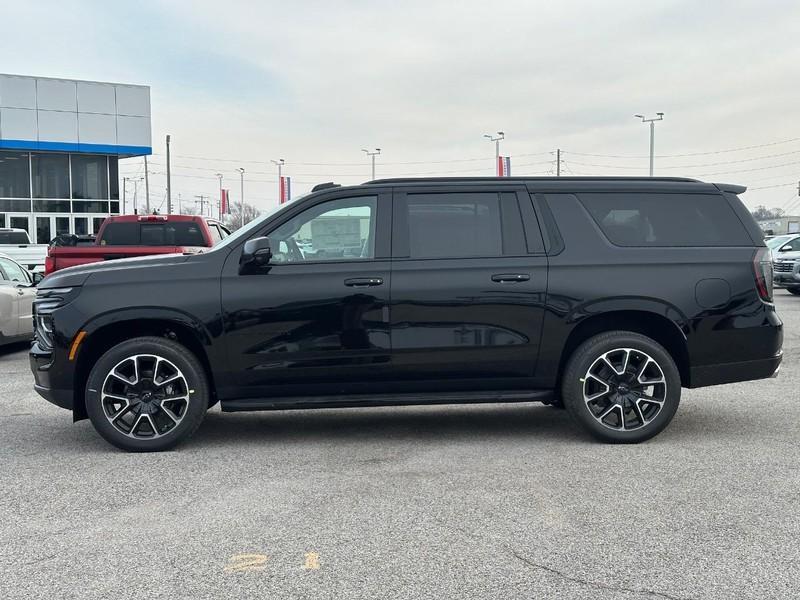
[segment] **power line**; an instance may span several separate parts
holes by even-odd
[[[711,151],[680,154],[674,154],[654,155],[658,158],[671,158],[699,156],[728,153],[773,146],[800,141],[800,137],[762,144]],[[572,154],[584,156],[607,158],[649,158],[649,155],[618,155],[571,152]]]

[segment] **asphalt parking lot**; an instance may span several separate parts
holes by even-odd
[[[100,439],[87,421],[72,425],[70,414],[43,401],[33,391],[25,347],[0,350],[0,593],[1,598],[568,598],[787,598],[800,596],[800,411],[800,299],[778,290],[775,299],[785,326],[785,362],[779,379],[688,391],[672,425],[653,441],[637,446],[603,446],[584,437],[565,412],[536,404],[389,408],[225,414],[213,409],[192,441],[172,453],[135,455],[122,453]]]

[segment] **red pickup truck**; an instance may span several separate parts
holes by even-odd
[[[64,268],[95,262],[125,258],[162,254],[201,252],[228,236],[230,232],[222,223],[205,217],[184,215],[126,215],[107,218],[101,226],[93,245],[54,245],[49,248],[45,263],[45,275]]]

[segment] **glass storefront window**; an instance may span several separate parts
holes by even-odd
[[[118,162],[118,157],[114,156],[108,156],[109,164],[110,194],[111,200],[119,200],[119,185]]]
[[[88,217],[75,217],[74,222],[74,233],[77,235],[88,235]]]
[[[29,158],[28,153],[16,152],[0,151],[0,197],[5,198],[30,198],[30,181]]]
[[[70,213],[70,204],[69,200],[33,200],[33,208],[34,212],[65,213]]]
[[[73,213],[108,213],[109,209],[109,205],[108,201],[90,201],[74,200],[72,203],[72,209]]]
[[[69,198],[69,157],[65,154],[51,154],[31,153],[31,161],[33,180],[33,198]]]
[[[109,195],[108,184],[108,165],[106,156],[83,155],[73,154],[71,158],[72,170],[72,199],[108,199]]]
[[[0,199],[0,212],[20,212],[31,213],[31,200],[27,199],[23,200],[19,199],[15,200]]]

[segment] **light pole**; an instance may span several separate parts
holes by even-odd
[[[376,148],[372,152],[366,149],[361,150],[366,153],[367,156],[371,157],[371,175],[372,175],[371,179],[374,180],[375,178],[375,156],[381,154],[381,148]]]
[[[240,173],[240,181],[241,199],[240,208],[241,212],[240,219],[240,226],[243,227],[245,223],[244,220],[244,177],[245,169],[241,167],[236,170]]]
[[[500,145],[500,141],[504,139],[505,135],[504,131],[498,131],[496,136],[489,134],[485,134],[482,136],[495,143],[496,150],[495,161],[495,170],[497,175],[499,175],[499,167]]]
[[[650,144],[649,167],[649,176],[652,177],[654,168],[654,138],[655,122],[658,121],[663,120],[664,112],[656,112],[657,117],[647,119],[645,116],[640,114],[634,115],[636,118],[640,118],[643,123],[650,123]]]
[[[125,214],[126,206],[126,193],[127,183],[128,177],[123,177],[122,180],[123,180],[122,203],[122,210],[121,214],[123,215]]]
[[[144,179],[143,177],[138,177],[136,178],[130,178],[134,185],[133,209],[133,214],[138,214],[137,198],[138,196],[138,183]]]
[[[270,163],[277,165],[278,169],[278,206],[282,203],[283,198],[281,196],[281,187],[282,167],[285,163],[285,159],[281,158],[277,160],[271,160]]]
[[[219,180],[219,192],[218,209],[219,220],[222,221],[222,198],[223,178],[223,174],[219,173],[214,174]]]

